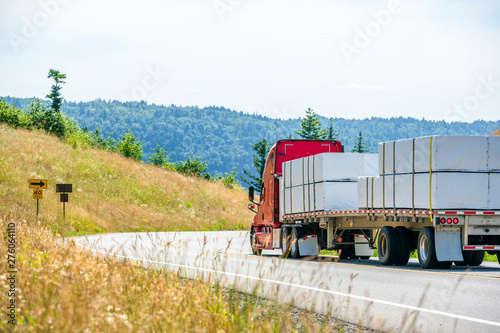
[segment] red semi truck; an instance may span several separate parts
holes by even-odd
[[[367,259],[373,255],[373,249],[377,248],[379,261],[384,265],[407,265],[411,251],[417,250],[420,264],[423,268],[449,268],[453,262],[458,266],[476,266],[482,263],[485,252],[498,255],[500,263],[500,211],[474,210],[444,210],[378,209],[320,210],[285,214],[283,206],[291,198],[285,197],[283,187],[284,178],[283,165],[287,162],[323,153],[334,153],[343,154],[343,147],[339,141],[311,140],[289,140],[278,140],[269,151],[264,169],[259,202],[254,201],[254,188],[249,188],[249,209],[256,213],[252,221],[250,236],[252,252],[257,255],[261,255],[263,250],[282,249],[284,257],[296,258],[318,255],[321,249],[339,250],[340,259]],[[344,193],[340,192],[333,195],[341,197]]]

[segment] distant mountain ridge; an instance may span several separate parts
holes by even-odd
[[[116,139],[129,128],[142,143],[146,160],[158,144],[167,151],[170,162],[184,161],[188,156],[197,157],[207,162],[210,174],[230,172],[236,167],[239,178],[244,168],[254,172],[251,145],[265,137],[272,142],[289,136],[296,137],[295,131],[301,127],[301,119],[275,119],[260,115],[234,111],[223,107],[167,106],[135,102],[106,101],[98,99],[87,102],[63,102],[62,111],[77,121],[80,126],[92,131],[98,126],[107,138],[112,131]],[[345,151],[350,151],[359,132],[363,132],[363,139],[370,153],[376,153],[378,142],[419,136],[441,134],[481,135],[490,134],[500,127],[500,121],[475,121],[471,123],[422,120],[402,117],[392,118],[349,119],[333,117],[334,128],[340,134],[339,139],[345,146]],[[23,109],[29,104],[30,98],[0,97],[7,103]],[[320,116],[323,127],[327,127],[328,119]]]

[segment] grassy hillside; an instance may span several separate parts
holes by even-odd
[[[22,130],[14,130],[2,125],[0,132],[0,212],[17,219],[35,220],[36,202],[32,197],[32,190],[28,188],[28,178],[48,179],[48,189],[44,191],[44,198],[40,200],[40,215],[38,219],[42,225],[64,236],[89,233],[127,231],[209,230],[248,230],[252,214],[246,207],[247,199],[243,190],[230,190],[219,184],[192,177],[187,177],[175,172],[133,161],[118,154],[77,144],[69,145],[52,136],[37,132]],[[66,221],[62,220],[62,205],[59,201],[59,195],[55,193],[55,183],[73,183],[73,191],[66,206]]]
[[[0,331],[31,332],[190,332],[198,331],[215,332],[269,332],[292,331],[299,325],[313,331],[328,331],[335,328],[335,323],[326,323],[303,311],[301,316],[292,315],[289,308],[277,306],[255,297],[208,285],[202,281],[181,279],[175,272],[143,268],[137,264],[94,256],[89,252],[76,246],[74,242],[61,243],[59,236],[105,232],[130,231],[248,229],[252,214],[246,208],[246,196],[243,190],[230,190],[221,185],[196,178],[186,177],[171,171],[133,161],[118,154],[74,144],[70,145],[54,137],[38,132],[15,130],[0,123],[0,223],[3,229],[0,250],[4,259],[0,261],[1,286],[0,303],[5,307],[15,301],[15,321],[5,315],[0,316]],[[26,181],[30,178],[48,179],[49,184],[41,201],[39,217],[35,217],[36,203]],[[55,191],[55,183],[73,183],[73,191],[68,202],[66,221],[62,220],[62,206]],[[6,261],[9,252],[16,261]],[[7,279],[14,269],[14,280]]]

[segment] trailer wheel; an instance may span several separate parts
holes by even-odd
[[[258,246],[257,237],[254,229],[252,227],[252,229],[250,237],[251,243],[252,253],[258,256],[260,256],[262,253],[262,249],[259,249]]]
[[[289,228],[283,228],[281,237],[282,241],[281,243],[282,247],[282,255],[284,258],[288,257],[289,253],[290,246],[289,245],[290,243]]]
[[[396,231],[393,227],[388,226],[384,226],[381,230],[379,235],[378,242],[378,254],[379,260],[382,265],[393,265],[396,261],[398,257],[399,251],[400,243],[398,235]]]
[[[462,251],[463,256],[464,260],[462,261],[456,261],[454,262],[456,266],[460,267],[467,266],[470,264],[472,257],[473,253],[470,251]]]
[[[400,244],[399,251],[398,255],[395,261],[395,266],[406,266],[409,260],[411,252],[411,246],[412,238],[411,231],[404,227],[399,226],[395,228],[398,235]]]
[[[298,242],[301,237],[300,237],[298,228],[294,227],[291,231],[290,244],[290,254],[292,258],[300,258],[300,255]]]
[[[482,263],[484,259],[485,253],[485,251],[476,251],[478,252],[473,252],[472,257],[470,261],[469,266],[480,266]]]
[[[418,241],[417,245],[419,262],[422,268],[426,268],[430,269],[437,268],[439,263],[436,256],[435,250],[434,227],[423,227],[419,233]]]

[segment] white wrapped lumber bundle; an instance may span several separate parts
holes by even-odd
[[[341,153],[323,153],[290,161],[283,163],[283,171],[285,186],[286,188],[308,184],[329,181],[357,181],[358,176],[369,175],[377,175],[378,158],[377,154]]]
[[[390,176],[376,176],[362,177],[358,178],[358,207],[365,209],[393,209],[395,198],[393,194],[393,175]]]
[[[308,170],[309,174],[307,177],[308,183],[315,183],[327,181],[357,181],[358,177],[363,176],[376,175],[377,173],[378,158],[377,154],[342,153],[341,153],[324,153],[308,157]]]
[[[440,172],[438,173],[429,173],[415,174],[414,180],[412,180],[412,175],[396,175],[396,190],[395,195],[397,208],[408,208],[436,210],[437,209],[469,209],[488,210],[488,192],[489,190],[487,173],[466,173]]]
[[[306,212],[337,210],[352,210],[357,209],[357,177],[365,175],[377,175],[378,159],[377,154],[337,153],[323,153],[283,163],[282,191],[284,202],[281,206],[285,214],[294,214]]]
[[[488,172],[488,136],[482,136],[436,135],[438,136],[431,136],[400,140],[389,142],[379,143],[379,174],[397,174],[446,171],[481,172]]]
[[[358,181],[358,208],[363,209],[393,209],[438,210],[446,209],[461,210],[500,210],[500,173],[475,173],[453,172],[436,172],[438,173],[402,174],[394,176],[396,180],[393,184],[393,176],[360,177]]]
[[[489,176],[489,198],[488,209],[491,210],[500,210],[500,173],[490,173]]]
[[[489,136],[488,139],[488,170],[491,172],[500,172],[500,136]]]
[[[309,202],[314,203],[314,211],[325,211],[348,210],[356,210],[358,205],[358,185],[357,181],[352,181],[348,182],[326,182],[316,183],[313,185],[314,190],[310,192],[310,196],[315,196],[310,198]]]
[[[313,211],[314,207],[314,203],[309,201],[310,196],[309,191],[312,190],[312,185],[301,185],[288,188],[283,188],[282,202],[285,204],[281,207],[284,209],[284,214],[294,214],[306,212]]]

